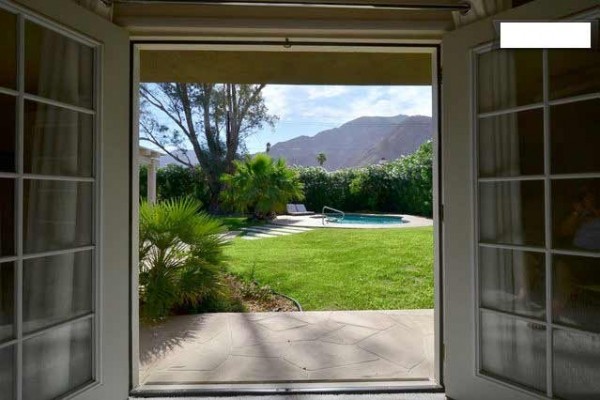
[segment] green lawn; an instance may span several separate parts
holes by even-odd
[[[299,234],[254,240],[235,239],[226,249],[231,271],[245,278],[254,278],[280,292],[296,298],[306,310],[414,309],[419,308],[433,308],[433,231],[431,227],[421,228],[379,229],[319,229]]]
[[[257,221],[250,220],[246,217],[222,217],[219,218],[228,231],[240,230],[242,228],[258,225],[265,224]]]

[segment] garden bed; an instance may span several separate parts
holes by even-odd
[[[229,287],[232,297],[243,306],[245,312],[282,312],[299,311],[295,303],[291,300],[284,296],[274,293],[270,287],[266,286],[262,286],[253,281],[245,281],[236,276],[228,273],[225,277],[225,281]]]

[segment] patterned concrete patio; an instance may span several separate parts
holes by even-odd
[[[433,310],[406,310],[402,311],[347,311],[325,312],[259,313],[225,313],[174,317],[164,324],[152,327],[142,327],[140,333],[140,383],[144,385],[280,382],[402,380],[430,379],[433,375],[434,340],[433,335]]]

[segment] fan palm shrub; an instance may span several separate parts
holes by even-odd
[[[280,158],[276,160],[265,154],[258,154],[251,158],[235,162],[235,172],[231,174],[223,174],[222,179],[226,187],[222,194],[223,200],[241,212],[252,212],[255,219],[263,220],[272,218],[276,212],[280,212],[285,209],[285,205],[293,200],[300,200],[304,199],[303,185],[299,180],[297,173],[286,165],[285,160]]]
[[[141,315],[143,319],[154,320],[166,317],[175,307],[195,307],[208,298],[213,298],[222,290],[221,275],[224,261],[223,248],[225,244],[221,234],[226,230],[219,221],[199,211],[200,201],[189,199],[169,200],[155,204],[144,202],[140,205],[139,242],[139,278]]]

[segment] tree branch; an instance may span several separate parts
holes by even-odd
[[[146,136],[147,137],[140,137],[139,140],[142,141],[147,141],[157,146],[158,147],[174,159],[182,164],[187,166],[191,168],[193,166],[188,156],[188,163],[183,160],[175,153],[170,150],[154,135],[153,130],[146,126],[142,121],[140,124]],[[184,150],[183,155],[184,153],[187,158],[187,154]]]
[[[142,85],[140,89],[142,93],[142,97],[152,105],[161,111],[170,119],[177,124],[177,125],[184,133],[189,139],[190,135],[186,128],[181,120],[181,116],[177,113],[177,118],[173,116],[167,108],[160,99],[159,99],[152,93]]]
[[[157,146],[163,151],[173,158],[176,161],[190,168],[194,168],[190,161],[188,156],[188,162],[185,161],[178,157],[177,154],[172,152],[159,142],[156,141],[146,137],[142,137],[138,140],[142,141],[146,141],[151,143]],[[187,158],[187,155],[184,151],[183,155],[184,154],[185,154]]]

